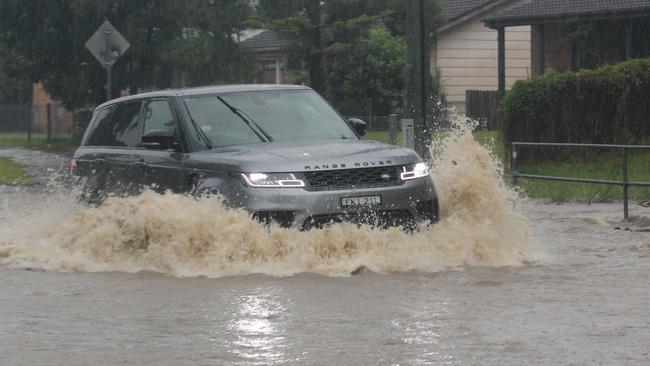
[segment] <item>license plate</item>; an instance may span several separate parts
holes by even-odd
[[[365,196],[363,197],[346,197],[341,199],[341,203],[342,207],[357,207],[376,206],[381,205],[381,196]]]

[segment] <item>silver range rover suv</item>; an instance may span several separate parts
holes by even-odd
[[[247,209],[254,218],[266,223],[275,222],[284,227],[303,229],[319,228],[333,222],[347,221],[383,227],[390,226],[412,227],[422,221],[435,222],[439,215],[437,195],[426,165],[413,150],[361,139],[366,129],[365,123],[357,119],[344,120],[322,97],[308,87],[287,85],[231,85],[151,92],[112,100],[97,107],[80,146],[72,159],[72,170],[82,188],[82,199],[98,203],[108,194],[124,195],[136,194],[146,187],[162,192],[168,191],[194,194],[219,193],[229,206]]]

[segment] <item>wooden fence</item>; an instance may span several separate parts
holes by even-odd
[[[480,121],[480,127],[490,130],[493,130],[497,128],[496,115],[498,104],[498,91],[494,90],[466,90],[466,116]]]

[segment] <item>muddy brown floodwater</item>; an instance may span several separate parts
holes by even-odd
[[[645,365],[650,364],[650,209],[634,206],[632,223],[621,223],[621,204],[557,205],[522,201],[504,185],[489,155],[462,129],[445,142],[432,173],[443,202],[443,221],[411,235],[398,230],[382,231],[341,224],[325,230],[301,232],[257,225],[244,212],[227,210],[214,198],[197,201],[187,197],[146,192],[139,197],[110,200],[99,208],[81,208],[63,188],[47,190],[0,187],[0,365],[257,365],[280,364],[335,365],[379,364],[486,365]]]

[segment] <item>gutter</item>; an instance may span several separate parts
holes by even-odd
[[[479,16],[484,13],[494,9],[495,8],[506,4],[515,1],[513,0],[500,0],[491,2],[479,7],[472,10],[458,17],[436,29],[436,33],[440,34],[448,31],[455,27],[468,21]]]

